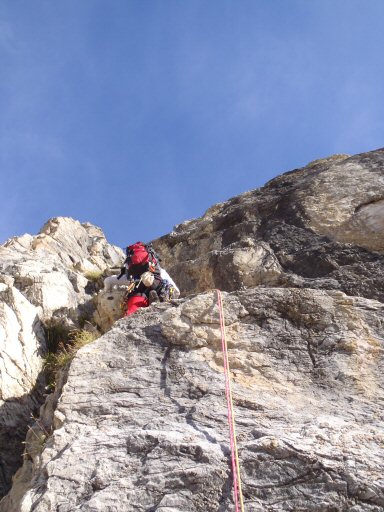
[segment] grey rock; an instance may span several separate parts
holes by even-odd
[[[0,283],[0,400],[7,400],[14,397],[20,397],[32,389],[41,370],[41,355],[44,351],[45,347],[44,333],[38,317],[38,310],[16,289]]]
[[[0,495],[4,495],[9,490],[11,478],[22,462],[23,443],[27,428],[31,421],[30,415],[34,411],[37,415],[42,385],[40,375],[42,368],[42,355],[45,350],[45,341],[42,326],[38,318],[38,310],[16,289],[11,285],[12,279],[4,279],[8,284],[0,283]]]
[[[0,510],[25,512],[130,510],[227,511],[232,509],[229,443],[218,311],[215,293],[206,293],[179,302],[178,306],[158,304],[120,321],[103,337],[79,351],[72,365],[54,416],[56,427],[39,456],[31,456],[29,490],[15,498],[13,492],[1,503]],[[224,295],[240,461],[246,510],[377,511],[384,509],[383,390],[383,304],[369,299],[348,296],[338,291],[255,288]]]
[[[121,249],[108,243],[101,229],[88,223],[83,224],[70,218],[59,217],[48,220],[37,236],[26,235],[10,239],[0,247],[0,274],[14,278],[14,286],[20,290],[32,304],[41,309],[39,315],[42,320],[52,320],[53,317],[69,326],[76,327],[80,316],[85,315],[91,316],[92,302],[92,295],[96,290],[92,285],[93,278],[108,268],[121,264],[125,254]]]
[[[99,292],[94,299],[95,305],[95,310],[93,316],[93,321],[103,333],[109,330],[115,321],[123,317],[126,292],[126,287],[122,286],[109,291],[104,289]]]

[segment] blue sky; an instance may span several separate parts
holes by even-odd
[[[384,2],[380,0],[1,0],[0,5],[0,241],[26,232],[35,234],[49,217],[69,216],[101,226],[110,242],[123,246],[140,239],[148,241],[171,231],[174,224],[202,215],[207,208],[240,193],[258,187],[279,174],[336,152],[353,154],[383,147],[384,37]]]

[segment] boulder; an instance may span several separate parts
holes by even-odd
[[[109,291],[105,290],[101,290],[94,299],[95,303],[95,311],[93,315],[93,321],[98,327],[103,334],[110,329],[114,322],[123,317],[124,309],[124,299],[126,294],[126,290],[123,286]]]

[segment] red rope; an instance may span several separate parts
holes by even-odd
[[[221,291],[217,289],[217,295],[219,311],[220,321],[221,335],[223,358],[225,381],[225,388],[227,403],[228,422],[230,434],[230,442],[233,478],[234,489],[235,511],[238,512],[244,512],[243,502],[241,488],[240,472],[237,449],[235,425],[235,420],[232,397],[228,353],[225,331],[225,324]]]

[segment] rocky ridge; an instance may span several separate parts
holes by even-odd
[[[184,297],[172,303],[154,305],[112,325],[107,333],[78,352],[64,378],[42,408],[40,419],[28,433],[24,466],[16,474],[11,492],[0,503],[0,512],[103,511],[234,511],[218,312],[214,287],[223,290],[237,426],[239,452],[246,511],[378,512],[384,509],[383,349],[384,343],[383,257],[384,149],[352,157],[340,154],[279,176],[264,187],[210,208],[202,218],[186,222],[154,242],[163,259],[163,263],[180,286]],[[119,315],[114,301],[104,294],[97,313],[111,321]]]

